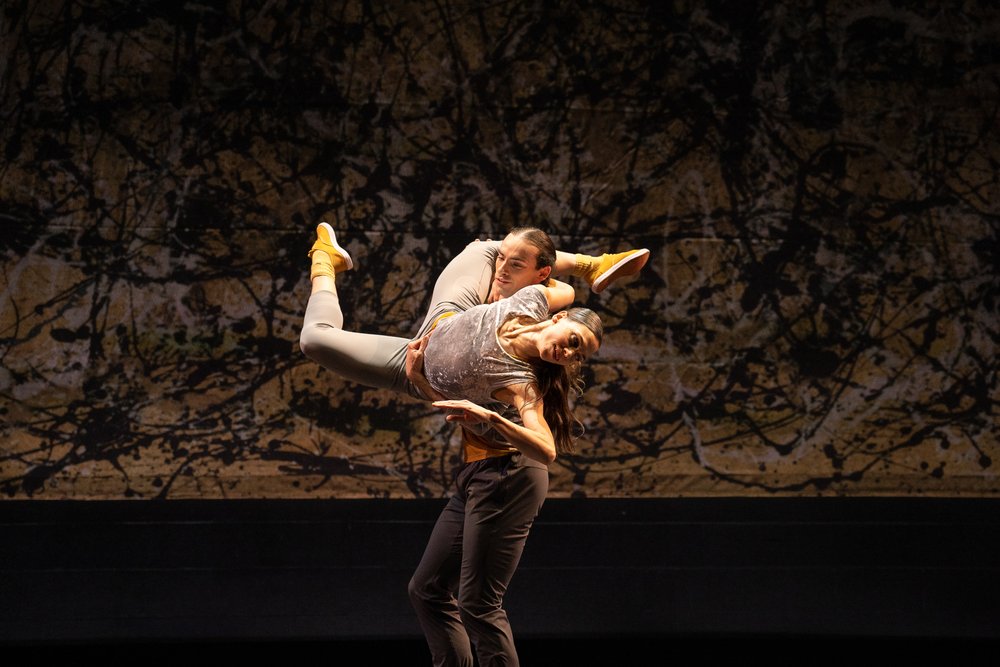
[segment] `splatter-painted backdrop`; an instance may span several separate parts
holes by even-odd
[[[992,2],[798,1],[772,2],[516,1],[258,0],[195,3],[176,0],[7,0],[0,16],[2,144],[0,195],[0,490],[14,498],[414,497],[444,495],[458,462],[455,436],[437,412],[407,398],[346,383],[303,358],[296,343],[309,287],[306,253],[317,220],[336,226],[360,268],[339,278],[349,329],[409,336],[420,321],[435,273],[472,238],[499,237],[516,223],[544,226],[567,251],[650,247],[653,259],[638,279],[597,296],[578,283],[578,298],[601,314],[609,331],[577,410],[587,429],[576,454],[552,466],[552,494],[596,496],[990,494],[997,492],[997,398],[1000,15]]]

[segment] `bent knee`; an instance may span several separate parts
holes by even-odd
[[[477,620],[481,621],[490,619],[498,614],[503,614],[502,601],[496,601],[491,603],[480,600],[460,600],[458,602],[459,613],[464,622],[471,620]]]
[[[299,346],[304,355],[318,363],[322,363],[325,358],[339,349],[336,344],[339,328],[327,322],[312,322],[304,325],[300,333]]]
[[[433,587],[429,583],[414,576],[408,581],[407,592],[411,600],[418,601],[425,601],[433,598]]]
[[[455,259],[458,260],[459,257],[468,256],[482,257],[491,261],[495,261],[495,256],[500,243],[491,239],[483,241],[475,240],[469,243]]]
[[[411,600],[422,599],[422,587],[415,579],[411,578],[408,583],[407,590],[408,595]]]
[[[317,352],[318,346],[312,327],[306,326],[301,330],[299,341],[299,347],[302,353],[308,358],[315,361],[315,356]]]
[[[414,608],[430,608],[438,606],[443,603],[448,603],[453,600],[451,593],[442,590],[434,585],[430,582],[420,580],[412,577],[407,586],[407,593],[411,603]]]

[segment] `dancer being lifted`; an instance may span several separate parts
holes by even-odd
[[[644,249],[597,257],[556,251],[548,235],[535,228],[517,228],[501,241],[471,242],[442,272],[436,282],[427,314],[417,333],[417,339],[424,337],[443,316],[511,296],[524,286],[542,283],[549,308],[556,311],[571,304],[575,294],[572,286],[550,279],[552,275],[577,275],[585,278],[596,293],[602,291],[614,281],[637,273],[647,263],[649,252]],[[317,240],[309,254],[313,261],[311,270],[312,290],[299,343],[306,356],[346,379],[368,386],[406,392],[421,397],[406,377],[405,366],[408,339],[343,330],[343,318],[336,292],[335,274],[353,268],[353,259],[337,242],[332,229],[326,222],[317,227]]]

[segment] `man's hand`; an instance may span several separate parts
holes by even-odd
[[[423,372],[424,354],[431,333],[428,334],[407,344],[407,350],[405,368],[407,378],[421,394],[429,400],[438,400],[446,398],[431,387]]]
[[[424,336],[407,343],[406,366],[405,364],[407,378],[412,382],[416,380],[416,376],[423,377],[423,368],[424,352],[431,333],[429,333]]]

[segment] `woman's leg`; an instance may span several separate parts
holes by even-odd
[[[405,356],[408,339],[403,338],[353,332],[342,330],[343,318],[335,291],[320,290],[313,293],[309,299],[300,336],[300,348],[307,357],[329,370],[352,382],[372,387],[392,389],[398,391],[409,391],[405,373]]]
[[[418,331],[418,337],[425,335],[440,316],[446,312],[462,312],[485,302],[488,295],[493,278],[496,256],[500,243],[495,241],[476,241],[467,245],[465,249],[449,263],[439,276],[435,284],[427,314]]]
[[[613,282],[636,274],[646,265],[650,254],[648,249],[638,249],[617,253],[595,256],[557,251],[553,275],[560,276],[572,275],[585,279],[595,293],[600,293]]]
[[[312,291],[307,307],[300,339],[300,348],[307,357],[324,367],[353,382],[373,387],[393,389],[399,391],[410,391],[410,385],[405,376],[405,358],[408,339],[397,337],[343,331],[343,316],[336,290],[335,274],[354,267],[350,257],[337,243],[332,229],[323,222],[317,229],[318,240],[310,252]]]
[[[418,331],[417,337],[425,335],[441,315],[447,312],[460,312],[485,302],[489,294],[493,278],[497,255],[501,241],[474,241],[449,263],[437,279],[426,317]],[[601,292],[613,281],[636,274],[648,262],[649,250],[641,249],[614,254],[593,256],[557,251],[553,275],[572,275],[583,277],[595,292]]]

